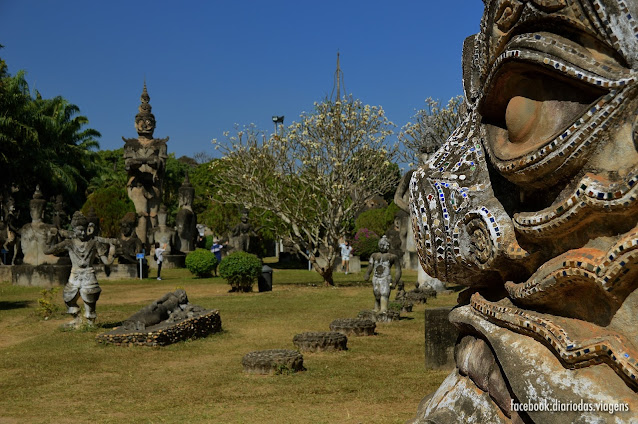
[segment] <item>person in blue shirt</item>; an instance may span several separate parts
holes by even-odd
[[[226,247],[225,245],[220,244],[220,240],[218,238],[214,238],[213,243],[213,244],[210,251],[214,254],[217,260],[218,264],[221,262],[222,258],[222,249]],[[215,267],[214,274],[215,272],[215,276],[217,276],[217,267]]]

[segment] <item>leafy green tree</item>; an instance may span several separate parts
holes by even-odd
[[[398,182],[396,176],[391,170],[398,148],[389,146],[386,139],[392,132],[393,124],[386,118],[382,108],[369,106],[350,96],[336,101],[328,100],[316,104],[313,112],[302,115],[299,121],[288,127],[283,135],[267,138],[253,126],[238,132],[225,143],[216,143],[225,156],[212,164],[211,171],[217,178],[216,197],[219,201],[267,211],[273,214],[282,225],[279,233],[290,238],[296,250],[310,261],[327,285],[333,285],[332,267],[339,257],[339,240],[349,229],[356,212],[361,210],[366,201],[376,195],[381,195]],[[321,254],[327,265],[319,265],[316,259]]]
[[[400,209],[393,203],[390,203],[387,207],[369,210],[361,213],[355,220],[355,231],[357,232],[364,227],[378,235],[383,235],[394,222],[395,213]]]
[[[100,223],[100,232],[103,237],[118,237],[120,233],[120,221],[127,212],[135,212],[134,204],[128,197],[126,190],[123,186],[118,186],[113,185],[100,188],[90,194],[82,208],[83,214],[87,215],[92,207],[99,219]]]

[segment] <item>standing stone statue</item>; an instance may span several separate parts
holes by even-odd
[[[136,215],[132,212],[127,212],[120,222],[121,228],[121,233],[116,254],[119,264],[137,264],[136,253],[142,253],[144,247],[142,241],[137,236],[135,231],[136,227]]]
[[[51,200],[54,204],[54,215],[52,220],[53,224],[58,230],[65,229],[68,222],[68,216],[64,209],[64,200],[63,195],[60,194]]]
[[[45,250],[45,254],[57,255],[65,252],[69,253],[72,266],[69,279],[63,290],[63,297],[67,308],[67,312],[73,316],[73,320],[66,324],[66,326],[76,328],[81,325],[83,319],[79,316],[80,308],[77,302],[80,297],[83,301],[85,311],[84,315],[90,325],[94,324],[96,317],[96,305],[101,292],[92,264],[99,250],[104,252],[112,250],[107,245],[117,244],[117,240],[92,236],[94,232],[93,226],[81,212],[77,211],[73,216],[71,223],[73,231],[73,236]],[[101,257],[104,263],[108,263],[109,259],[105,257]]]
[[[374,312],[387,312],[387,307],[391,289],[399,283],[401,276],[401,262],[398,256],[389,252],[390,244],[385,234],[379,241],[378,245],[380,251],[372,254],[369,260],[369,264],[363,280],[368,281],[371,273],[373,273],[372,280],[375,303]],[[393,282],[391,275],[391,267],[395,265],[395,274]]]
[[[128,173],[127,189],[129,197],[134,203],[138,219],[136,231],[138,237],[145,245],[149,240],[150,231],[157,226],[157,215],[162,196],[162,184],[164,179],[168,137],[161,139],[153,138],[156,122],[149,103],[150,98],[145,83],[138,112],[135,118],[135,126],[139,137],[135,139],[127,139],[123,137],[125,143],[124,150],[125,168]]]
[[[248,252],[250,248],[250,240],[251,236],[256,236],[256,232],[252,225],[249,223],[248,216],[248,210],[243,210],[241,218],[241,222],[233,228],[231,233],[232,235],[230,239],[231,245],[235,251],[241,251]]]
[[[192,207],[194,196],[194,189],[190,183],[188,174],[186,174],[184,181],[178,192],[179,205],[180,209],[176,217],[177,243],[176,247],[179,252],[186,253],[195,250],[195,243],[197,235],[197,219]]]
[[[28,265],[55,264],[58,262],[58,258],[53,255],[48,255],[44,253],[45,249],[52,244],[58,239],[58,230],[54,225],[43,223],[44,209],[46,202],[38,186],[37,186],[32,199],[29,204],[32,222],[24,225],[20,230],[21,238],[21,248],[23,255],[23,263]]]
[[[443,146],[413,176],[409,185],[411,214],[420,260],[427,273],[444,281],[467,286],[448,318],[461,332],[455,349],[456,367],[440,387],[421,404],[415,423],[487,422],[492,423],[538,423],[635,422],[638,410],[638,206],[638,2],[633,0],[489,0],[486,4],[479,34],[465,39],[463,55],[463,80],[469,115]]]
[[[169,227],[166,225],[167,219],[167,211],[166,207],[163,203],[159,208],[158,217],[158,226],[153,229],[153,238],[155,242],[159,242],[161,246],[166,246],[165,248],[164,255],[171,255],[172,248],[175,244],[176,232],[174,228]]]
[[[16,227],[16,221],[20,212],[16,212],[15,201],[12,196],[9,196],[6,201],[3,212],[2,239],[2,249],[8,252],[9,254],[6,265],[14,265],[18,256],[18,252],[20,251],[20,243],[21,243],[19,230]]]

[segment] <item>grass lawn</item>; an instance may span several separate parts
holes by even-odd
[[[402,423],[414,416],[420,400],[438,386],[448,373],[443,371],[426,371],[424,367],[424,307],[455,305],[456,294],[441,296],[429,304],[417,306],[399,322],[377,324],[378,335],[370,337],[349,337],[347,351],[335,353],[304,353],[305,372],[288,375],[258,376],[243,373],[241,363],[242,356],[253,350],[285,348],[294,350],[293,335],[307,331],[328,331],[332,319],[355,317],[360,310],[372,308],[374,302],[371,286],[360,284],[364,273],[336,274],[337,288],[324,288],[316,272],[274,269],[272,293],[228,293],[229,286],[222,278],[194,279],[187,270],[163,270],[163,279],[100,281],[103,291],[97,306],[99,328],[83,331],[62,331],[59,326],[70,319],[64,315],[61,291],[55,295],[54,302],[61,310],[51,318],[43,321],[36,313],[41,289],[0,283],[0,423],[142,422],[269,423]],[[107,346],[95,343],[95,334],[104,332],[163,294],[179,287],[186,289],[191,303],[220,310],[224,332],[205,338],[160,348]],[[416,281],[416,272],[405,271],[403,281]]]

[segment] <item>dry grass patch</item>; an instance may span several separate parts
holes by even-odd
[[[228,294],[229,286],[221,278],[195,279],[185,270],[166,270],[162,280],[131,280],[101,283],[103,290],[97,309],[100,328],[87,331],[61,331],[58,326],[69,319],[60,314],[45,322],[34,314],[40,289],[0,285],[0,422],[118,422],[297,423],[402,423],[414,415],[420,399],[439,385],[448,373],[427,371],[423,367],[423,305],[416,306],[409,319],[377,325],[378,336],[349,338],[347,352],[304,353],[304,363],[307,371],[290,375],[259,376],[242,373],[241,359],[248,351],[277,348],[295,349],[291,339],[295,334],[307,331],[328,331],[330,322],[336,318],[355,317],[360,310],[372,308],[373,300],[370,286],[355,285],[362,277],[355,275],[340,275],[338,280],[350,286],[334,288],[312,287],[316,273],[297,270],[274,270],[274,291],[266,293]],[[110,328],[150,302],[177,287],[184,287],[193,303],[220,310],[224,332],[206,338],[159,348],[105,346],[95,343],[95,335]],[[437,299],[436,304],[454,304],[455,294]],[[56,301],[63,306],[60,294]]]

